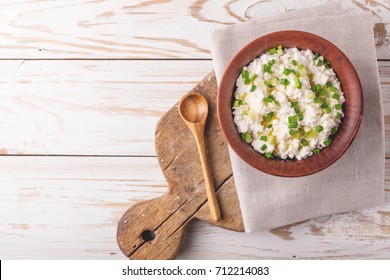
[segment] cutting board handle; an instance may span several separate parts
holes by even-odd
[[[173,194],[167,193],[161,197],[151,200],[138,203],[134,205],[124,214],[119,222],[117,240],[120,248],[125,255],[131,259],[174,259],[178,253],[184,232],[184,227],[192,218],[189,212],[185,210],[188,200]]]

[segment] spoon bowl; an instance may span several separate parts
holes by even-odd
[[[202,95],[198,94],[193,94],[186,96],[180,103],[179,112],[180,112],[183,119],[188,122],[193,123],[198,123],[206,120],[208,113],[208,107],[207,100]]]

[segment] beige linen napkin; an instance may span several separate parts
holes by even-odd
[[[246,233],[265,228],[272,228],[320,216],[349,211],[360,208],[381,204],[384,200],[384,136],[382,106],[374,41],[373,26],[370,16],[363,13],[345,13],[338,4],[329,4],[315,8],[286,13],[279,16],[282,21],[277,18],[268,18],[266,22],[258,18],[245,23],[227,27],[211,32],[209,36],[217,80],[219,81],[228,63],[241,48],[254,39],[268,33],[281,30],[300,30],[309,32],[319,35],[332,42],[348,56],[358,73],[363,88],[364,100],[364,112],[360,131],[349,149],[335,164],[316,174],[298,178],[282,178],[263,173],[251,167],[244,162],[229,148],[235,182],[242,212],[244,224]]]

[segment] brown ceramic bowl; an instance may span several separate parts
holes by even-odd
[[[326,168],[338,160],[347,150],[357,133],[361,122],[363,110],[363,98],[361,84],[355,69],[348,59],[335,45],[321,37],[310,33],[299,31],[280,31],[263,36],[251,42],[239,51],[227,67],[220,83],[217,101],[219,122],[229,145],[240,158],[253,167],[268,174],[285,177],[294,177],[310,175]],[[346,99],[343,108],[345,114],[338,132],[330,146],[322,149],[320,154],[312,156],[302,160],[282,160],[277,158],[269,159],[257,152],[241,138],[233,119],[232,111],[236,81],[244,66],[248,65],[252,60],[274,47],[279,45],[287,48],[294,47],[301,49],[309,49],[322,55],[325,60],[329,61],[339,80]]]

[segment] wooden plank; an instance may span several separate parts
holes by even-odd
[[[166,190],[165,180],[158,166],[157,158],[144,158],[58,157],[0,157],[0,259],[26,258],[66,259],[98,258],[103,259],[124,258],[116,243],[116,232],[117,222],[127,208],[136,202],[162,195]]]
[[[117,223],[120,217],[130,206],[139,201],[160,196],[167,191],[167,187],[156,158],[110,157],[62,157],[4,156],[0,159],[0,259],[125,259],[118,247],[115,239]],[[388,243],[390,219],[390,187],[387,188],[385,205],[332,216],[328,222],[326,218],[311,220],[307,222],[274,230],[248,234],[225,230],[203,223],[195,223],[189,226],[179,256],[182,259],[200,258],[205,259],[298,258],[360,258],[369,259],[388,258],[390,253]],[[390,160],[386,160],[386,185],[390,186]]]
[[[51,154],[84,155],[155,155],[154,134],[155,126],[162,115],[179,100],[182,95],[198,83],[212,68],[212,61],[138,61],[104,60],[18,61],[9,60],[1,62],[0,75],[0,90],[1,94],[0,111],[0,154]],[[386,127],[386,153],[390,158],[390,61],[379,61],[379,67]]]
[[[1,97],[0,110],[0,147],[3,154],[34,154],[135,155],[155,155],[154,134],[155,126],[162,115],[178,101],[181,96],[201,80],[212,68],[212,61],[83,61],[64,60],[60,61],[2,61],[0,84]]]
[[[61,0],[55,1],[9,1],[1,1],[0,8],[2,14],[0,21],[0,58],[211,58],[207,37],[208,30],[245,21],[251,18],[256,10],[264,11],[267,16],[305,7],[309,7],[328,2],[328,0],[311,0],[293,1],[283,0],[261,1],[233,1],[229,0],[217,1],[206,0],[196,1],[164,0],[136,0],[130,2],[126,0],[108,1],[110,0],[96,1]],[[360,0],[343,0],[344,6],[349,9],[363,10],[372,13],[376,26],[376,41],[379,59],[390,59],[389,43],[390,39],[389,24],[390,20],[389,5],[388,1]]]

